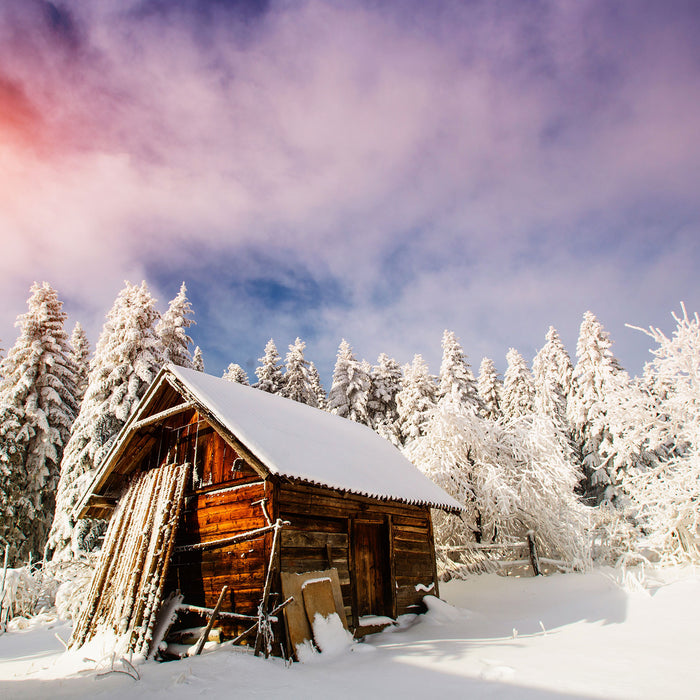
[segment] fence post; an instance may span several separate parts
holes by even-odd
[[[2,578],[2,582],[0,586],[0,633],[5,632],[6,628],[4,617],[5,613],[3,606],[6,595],[5,594],[5,586],[9,552],[9,544],[6,544],[5,548]]]
[[[542,575],[539,564],[539,560],[537,554],[535,543],[534,532],[531,530],[527,532],[527,540],[530,560],[532,567],[534,575],[537,576]]]

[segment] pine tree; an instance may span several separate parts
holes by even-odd
[[[589,501],[595,504],[605,501],[613,502],[619,495],[620,470],[624,469],[623,460],[616,459],[615,432],[625,432],[621,425],[625,421],[622,408],[630,397],[628,390],[630,386],[629,377],[622,369],[611,349],[612,343],[602,325],[591,312],[586,312],[581,325],[577,348],[577,361],[573,374],[575,386],[568,407],[569,419],[572,425],[577,443],[581,446],[582,462],[585,478],[583,486],[584,494]]]
[[[18,317],[17,324],[21,330],[17,341],[2,364],[3,379],[0,385],[0,472],[2,479],[0,490],[0,535],[13,544],[13,559],[17,563],[26,561],[28,556],[41,556],[55,508],[55,495],[62,455],[78,410],[78,371],[64,327],[66,317],[56,291],[45,282],[32,285],[27,313]]]
[[[367,423],[367,398],[369,390],[369,377],[366,371],[355,357],[349,344],[344,338],[339,345],[332,383],[328,398],[329,411],[337,415],[362,423]]]
[[[469,409],[478,414],[483,412],[484,406],[478,393],[477,384],[461,345],[453,332],[445,330],[443,334],[442,343],[443,353],[439,376],[439,383],[438,396],[440,400],[449,395],[455,400],[463,404]]]
[[[199,346],[196,346],[194,350],[192,362],[192,368],[197,371],[204,372],[204,363],[203,359],[202,352]]]
[[[264,356],[257,360],[262,364],[254,371],[259,380],[254,384],[255,388],[274,394],[279,394],[283,393],[284,383],[284,378],[281,363],[281,359],[272,337],[267,343],[265,347]]]
[[[573,367],[570,357],[565,349],[555,328],[550,327],[546,336],[546,343],[533,359],[533,374],[535,389],[535,409],[538,414],[547,416],[552,420],[554,428],[560,436],[563,447],[569,450],[572,458],[579,453],[568,420],[567,404],[573,389]]]
[[[399,417],[399,431],[404,444],[424,434],[430,412],[434,407],[437,401],[437,387],[435,379],[421,355],[416,354],[411,365],[404,366],[404,376],[401,390],[396,396],[397,409]]]
[[[127,282],[110,311],[97,344],[88,379],[88,387],[61,462],[61,474],[57,492],[56,512],[46,550],[56,559],[77,557],[95,547],[94,538],[100,534],[103,528],[101,521],[82,520],[78,525],[73,518],[73,510],[82,496],[96,469],[111,447],[119,431],[129,417],[162,365],[161,344],[154,327],[160,316],[145,282],[137,287]]]
[[[77,368],[77,377],[76,384],[78,406],[81,402],[87,387],[87,380],[89,369],[89,357],[90,351],[89,342],[86,334],[80,323],[76,321],[71,337],[72,356]]]
[[[190,317],[194,313],[186,295],[186,286],[183,282],[177,295],[170,301],[168,309],[161,318],[156,327],[156,332],[161,341],[163,362],[189,368],[193,368],[193,360],[190,354],[189,347],[193,340],[186,334],[186,329],[195,323]]]
[[[249,387],[249,382],[247,374],[243,368],[238,364],[234,363],[230,363],[227,369],[222,376],[223,379],[235,383],[239,383]]]
[[[320,375],[314,363],[310,361],[308,370],[310,385],[316,396],[316,407],[322,410],[328,410],[328,405],[326,393],[321,383]]]
[[[402,372],[398,362],[383,353],[378,356],[377,363],[370,371],[370,389],[367,403],[369,424],[377,433],[397,446],[400,444],[400,432],[398,426],[398,413],[396,403],[396,396],[402,387]]]
[[[483,404],[483,413],[484,417],[494,420],[502,417],[502,385],[500,381],[493,361],[489,357],[484,357],[481,362],[480,366],[478,382],[478,392]]]
[[[504,378],[503,390],[501,407],[505,418],[512,419],[530,415],[534,412],[534,396],[535,392],[533,378],[522,355],[512,347],[506,355],[508,366]]]
[[[533,361],[533,376],[535,384],[535,406],[538,412],[547,414],[554,420],[556,425],[566,426],[567,401],[573,387],[573,366],[570,358],[555,328],[550,326],[546,336],[546,343],[536,355]]]
[[[304,358],[305,343],[300,338],[296,338],[294,344],[289,345],[289,351],[286,357],[286,368],[284,379],[283,395],[288,398],[315,407],[317,406],[317,398],[310,381],[308,371],[309,362]]]

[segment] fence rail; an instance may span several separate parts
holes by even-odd
[[[529,531],[524,539],[500,543],[485,543],[471,542],[456,546],[442,545],[435,546],[438,553],[465,553],[472,552],[483,554],[490,552],[511,552],[515,554],[519,549],[527,553],[527,558],[511,559],[490,559],[488,564],[498,568],[519,565],[530,565],[535,576],[542,575],[541,564],[549,565],[565,570],[567,563],[561,560],[539,557],[537,550],[535,535],[534,531]]]

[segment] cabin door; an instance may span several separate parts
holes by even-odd
[[[383,523],[355,521],[353,529],[353,548],[358,615],[391,615],[390,588],[390,571],[388,533],[387,525]]]

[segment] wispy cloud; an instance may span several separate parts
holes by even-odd
[[[122,279],[149,276],[164,303],[184,277],[205,308],[199,310],[201,343],[213,347],[214,365],[260,353],[268,335],[280,335],[280,347],[306,332],[316,353],[329,363],[342,334],[370,359],[381,349],[405,356],[421,351],[435,361],[442,327],[456,329],[475,362],[486,352],[499,361],[512,344],[527,354],[540,344],[549,322],[564,326],[571,343],[582,312],[590,307],[617,330],[625,321],[662,323],[679,299],[700,307],[699,284],[689,270],[699,263],[697,182],[700,178],[700,22],[692,3],[385,3],[280,2],[240,8],[239,3],[151,2],[52,3],[14,0],[0,9],[0,227],[5,253],[0,260],[4,304],[0,332],[6,345],[32,279],[49,279],[95,332]],[[631,340],[622,360],[640,364],[640,352]]]

